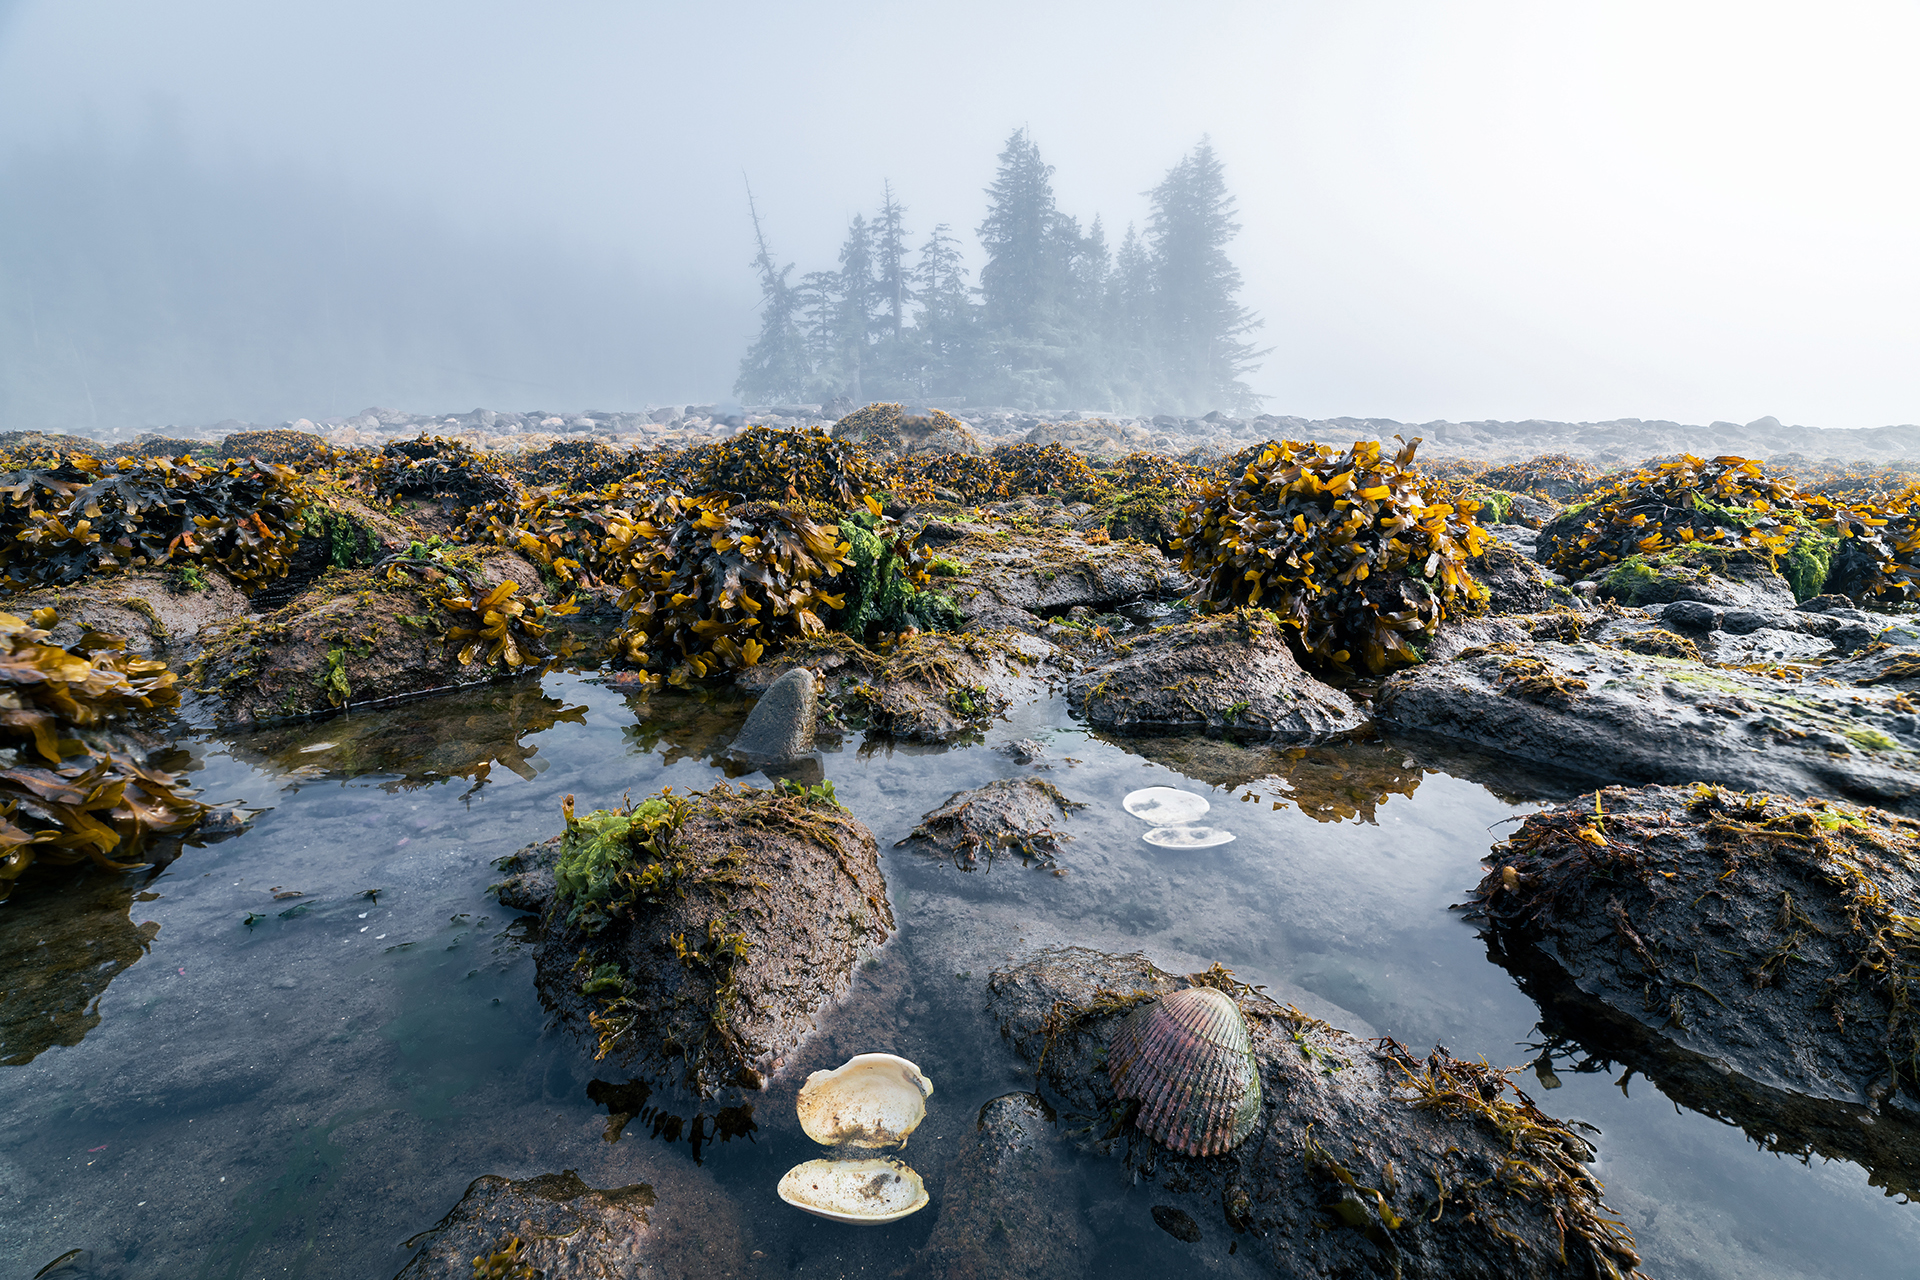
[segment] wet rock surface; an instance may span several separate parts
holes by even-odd
[[[1039,696],[1055,649],[1046,641],[1015,631],[916,635],[882,656],[840,635],[792,643],[776,658],[740,674],[735,686],[746,691],[759,691],[799,665],[816,671],[825,694],[842,718],[903,741],[947,743],[974,737],[1017,702]]]
[[[187,681],[197,696],[188,717],[224,725],[247,726],[298,717],[333,714],[344,709],[510,677],[519,671],[482,660],[463,664],[442,638],[446,615],[421,580],[392,581],[377,570],[331,572],[291,602],[265,615],[232,619],[218,631],[205,633],[205,651],[191,668]],[[512,581],[521,600],[532,602],[544,597],[537,570],[516,556],[492,555],[483,558],[476,580],[481,591]]]
[[[1130,733],[1180,732],[1201,729],[1227,731],[1236,736],[1286,742],[1313,742],[1358,728],[1363,721],[1351,698],[1308,675],[1294,658],[1277,619],[1258,610],[1242,610],[1223,617],[1198,620],[1155,631],[1121,647],[1132,650],[1076,676],[1067,687],[1068,704],[1097,728]]]
[[[919,825],[899,844],[951,859],[957,866],[972,868],[984,862],[989,868],[997,856],[1018,856],[1025,860],[1037,859],[1051,866],[1069,834],[1056,830],[1057,823],[1084,805],[1065,796],[1053,784],[1027,776],[989,782],[985,786],[950,796],[944,804],[924,815]]]
[[[730,748],[731,754],[751,760],[785,761],[794,759],[814,749],[817,683],[812,670],[797,665],[775,679],[754,705],[739,736]]]
[[[993,1099],[982,1106],[974,1128],[947,1169],[937,1223],[924,1248],[915,1255],[910,1274],[963,1280],[1066,1280],[1089,1273],[1090,1242],[1088,1226],[1065,1168],[1075,1154],[1058,1130],[1051,1109],[1036,1094],[1019,1092]]]
[[[1531,817],[1490,856],[1496,865],[1472,896],[1490,926],[1492,957],[1512,970],[1588,1056],[1634,1064],[1693,1105],[1745,1128],[1776,1149],[1858,1160],[1889,1193],[1920,1189],[1920,1021],[1912,1002],[1920,955],[1905,913],[1920,894],[1920,824],[1875,810],[1822,801],[1800,802],[1705,787],[1609,788]]]
[[[541,915],[541,936],[534,952],[542,1002],[603,1057],[641,1076],[707,1094],[727,1086],[758,1088],[776,1060],[811,1030],[821,1009],[848,989],[853,968],[891,935],[895,925],[871,832],[831,800],[791,788],[775,792],[721,785],[684,799],[678,820],[645,833],[648,844],[630,856],[610,897],[588,907],[555,883],[562,836],[529,847],[500,863],[508,878],[497,887],[502,904]]]
[[[1422,1060],[1391,1041],[1363,1042],[1213,974],[1195,976],[1230,990],[1251,1027],[1263,1094],[1263,1120],[1244,1144],[1224,1156],[1185,1158],[1149,1141],[1128,1123],[1102,1068],[1103,1050],[1124,1013],[1145,999],[1192,984],[1143,959],[1063,946],[991,975],[989,1011],[1012,1046],[1037,1065],[1043,1094],[1069,1132],[1118,1157],[1112,1176],[1156,1183],[1166,1198],[1154,1215],[1182,1228],[1177,1213],[1210,1231],[1232,1231],[1236,1248],[1276,1276],[1397,1274],[1403,1277],[1632,1274],[1639,1260],[1628,1237],[1615,1225],[1584,1165],[1592,1150],[1572,1129],[1540,1113],[1496,1071],[1453,1059],[1440,1049]]]
[[[192,659],[221,627],[248,612],[247,598],[218,571],[195,572],[195,585],[174,571],[143,570],[93,577],[67,587],[40,589],[9,596],[5,610],[24,618],[42,607],[54,607],[60,619],[49,640],[64,646],[76,642],[88,630],[126,637],[130,651],[179,661]]]
[[[1006,625],[1004,615],[1009,609],[1043,617],[1077,606],[1104,608],[1144,598],[1169,598],[1187,593],[1195,584],[1182,570],[1156,547],[1131,540],[1094,544],[1065,530],[1052,537],[997,530],[974,532],[942,548],[942,554],[965,566],[965,573],[941,584],[957,602],[970,627]]]
[[[605,1189],[591,1188],[572,1170],[517,1180],[491,1174],[475,1179],[457,1206],[438,1224],[405,1243],[421,1250],[398,1274],[395,1280],[470,1280],[479,1275],[538,1275],[547,1280],[640,1280],[670,1274],[739,1274],[746,1260],[737,1228],[707,1205],[696,1217],[687,1206],[658,1203],[653,1185],[643,1183]],[[498,1270],[482,1270],[481,1259],[493,1263]]]
[[[1378,722],[1391,730],[1429,732],[1470,742],[1520,759],[1600,778],[1636,783],[1709,781],[1750,788],[1856,798],[1907,811],[1920,791],[1920,720],[1904,696],[1887,687],[1785,679],[1586,643],[1536,642],[1468,652],[1449,662],[1424,665],[1388,679],[1374,704]]]

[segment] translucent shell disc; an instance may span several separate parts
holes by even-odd
[[[1245,1139],[1259,1121],[1261,1102],[1259,1072],[1247,1023],[1232,999],[1214,988],[1198,987],[1174,992],[1135,1010],[1116,1031],[1109,1046],[1107,1066],[1111,1083],[1120,1099],[1138,1099],[1142,1105],[1136,1123],[1144,1131],[1173,1150],[1189,1155],[1224,1154]]]
[[[1189,823],[1205,815],[1210,810],[1210,802],[1196,793],[1169,787],[1152,787],[1133,791],[1124,797],[1123,806],[1129,814],[1160,826],[1168,826]]]

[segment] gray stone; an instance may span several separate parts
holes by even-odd
[[[1022,1092],[991,1099],[981,1108],[974,1131],[963,1139],[963,1148],[948,1167],[938,1220],[926,1245],[915,1258],[915,1273],[930,1276],[964,1276],[976,1280],[1066,1280],[1089,1273],[1093,1239],[1075,1196],[1059,1194],[1070,1176],[1071,1149],[1057,1131],[1052,1109],[1038,1095]]]
[[[810,752],[814,745],[817,704],[817,682],[812,671],[805,667],[796,667],[776,679],[755,703],[739,736],[730,749],[731,754],[750,760],[782,761],[795,759]]]
[[[1604,780],[1637,784],[1706,781],[1797,796],[1818,795],[1857,799],[1905,812],[1920,812],[1920,742],[1899,692],[1884,686],[1891,676],[1865,673],[1874,684],[1846,685],[1817,680],[1794,681],[1704,665],[1695,661],[1625,652],[1586,642],[1569,644],[1536,641],[1530,646],[1427,664],[1389,678],[1375,701],[1375,716],[1388,729],[1427,732],[1474,743],[1502,754]]]
[[[1256,609],[1182,624],[1132,641],[1132,651],[1077,676],[1067,688],[1069,705],[1095,726],[1125,733],[1159,733],[1208,729],[1276,742],[1313,742],[1358,728],[1364,721],[1351,698],[1308,675],[1296,661],[1278,624]]]
[[[1681,600],[1669,604],[1660,614],[1661,620],[1671,627],[1691,631],[1707,631],[1715,629],[1719,620],[1719,613],[1708,604],[1693,600]]]
[[[1778,615],[1747,609],[1729,609],[1721,621],[1720,629],[1735,635],[1747,635],[1764,628],[1781,626]]]
[[[921,822],[899,845],[915,842],[923,851],[952,858],[957,866],[972,869],[979,864],[982,853],[989,868],[997,853],[1019,853],[1024,860],[1036,859],[1051,866],[1062,842],[1073,838],[1054,829],[1059,819],[1086,805],[1068,798],[1051,784],[1029,776],[996,780],[974,790],[954,793],[941,806],[924,815]]]

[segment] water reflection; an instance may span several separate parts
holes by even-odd
[[[606,1107],[608,1117],[603,1136],[608,1143],[618,1142],[628,1126],[636,1121],[650,1128],[650,1137],[677,1144],[684,1132],[696,1165],[703,1163],[702,1149],[714,1141],[728,1142],[737,1137],[752,1141],[760,1126],[753,1118],[754,1106],[748,1102],[720,1108],[710,1117],[701,1109],[690,1120],[651,1103],[654,1088],[646,1081],[634,1079],[618,1083],[596,1078],[587,1085],[586,1096],[594,1105]]]
[[[531,782],[546,766],[537,744],[524,740],[562,723],[582,723],[585,706],[569,706],[544,692],[538,683],[524,681],[467,689],[386,709],[282,725],[232,736],[228,746],[236,759],[290,779],[296,785],[307,780],[346,780],[370,774],[395,775],[381,786],[389,792],[408,791],[457,779],[470,780],[469,796],[486,785],[496,764]]]
[[[51,1047],[76,1045],[100,1023],[99,999],[113,980],[146,954],[161,925],[151,921],[136,924],[130,916],[132,905],[156,900],[159,894],[139,891],[140,876],[107,876],[85,869],[61,868],[41,875],[37,867],[0,913],[0,1065],[23,1065]]]

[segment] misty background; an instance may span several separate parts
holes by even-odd
[[[1919,420],[1920,242],[1917,237],[1920,11],[1910,4],[1186,4],[692,6],[600,3],[247,4],[214,0],[0,0],[0,429],[96,430],[345,415],[366,406],[608,408],[726,400],[760,322],[748,180],[775,258],[803,272],[831,268],[851,218],[877,206],[888,183],[917,233],[950,223],[978,282],[980,225],[1001,144],[1021,128],[1043,149],[1060,209],[1085,223],[1146,226],[1149,188],[1209,136],[1243,227],[1228,248],[1268,356],[1245,379],[1269,411],[1313,417],[1779,419],[1832,428]]]

